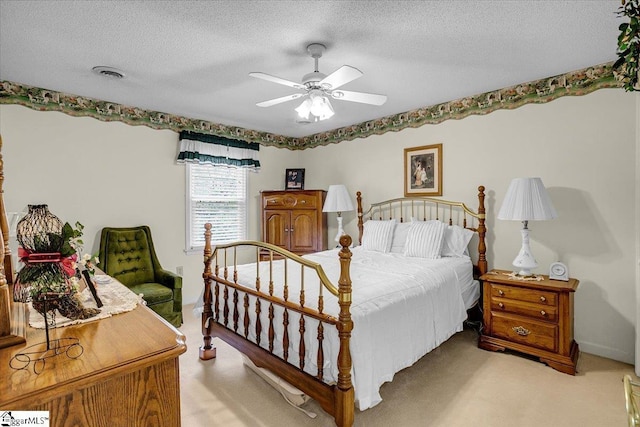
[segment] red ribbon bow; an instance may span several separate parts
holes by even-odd
[[[75,273],[75,266],[77,259],[77,254],[73,254],[72,256],[63,258],[59,252],[43,253],[39,253],[31,252],[19,246],[18,251],[18,256],[21,262],[25,264],[44,263],[59,263],[67,276],[72,277]]]

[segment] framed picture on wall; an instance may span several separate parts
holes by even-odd
[[[404,149],[404,194],[406,197],[415,196],[442,196],[442,144],[436,144],[434,145],[424,146]]]
[[[304,190],[304,183],[305,169],[286,169],[285,180],[285,190]]]

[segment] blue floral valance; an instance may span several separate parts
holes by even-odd
[[[258,159],[259,148],[259,144],[246,142],[213,135],[203,134],[187,131],[181,131],[179,136],[180,140],[180,150],[177,159],[177,163],[191,163],[221,165],[244,168],[257,172],[260,168],[260,163]]]

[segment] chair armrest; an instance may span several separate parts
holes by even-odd
[[[155,271],[155,278],[156,282],[168,287],[172,289],[182,289],[182,277],[174,273],[164,269],[160,269]]]
[[[155,271],[155,280],[159,283],[172,289],[173,293],[173,308],[174,312],[178,313],[182,313],[182,277],[174,273],[167,270],[160,269]],[[180,325],[182,322],[182,314],[180,314]]]

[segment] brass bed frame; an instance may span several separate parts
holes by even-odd
[[[354,327],[350,311],[352,296],[350,269],[352,238],[347,235],[341,236],[339,253],[340,273],[337,287],[331,283],[319,264],[267,243],[251,241],[243,241],[211,247],[211,224],[205,224],[204,268],[203,277],[204,283],[202,323],[203,343],[199,355],[202,360],[216,358],[216,350],[212,343],[212,337],[219,337],[245,355],[257,366],[269,370],[316,400],[325,411],[333,416],[337,426],[352,426],[354,419],[354,390],[351,378],[352,365],[350,347],[351,332]],[[396,218],[403,222],[408,215],[413,219],[446,219],[449,225],[458,224],[478,234],[478,259],[474,267],[480,275],[487,271],[485,232],[484,186],[478,189],[478,209],[475,213],[463,203],[424,197],[399,198],[371,205],[367,211],[363,213],[361,192],[357,192],[359,240],[362,239],[364,219],[385,219]],[[323,345],[325,326],[337,329],[339,348],[337,359],[337,382],[329,384],[324,382],[322,366],[325,360]],[[238,283],[237,264],[238,252],[241,248],[250,250],[255,256],[254,262],[269,263],[269,277],[263,281],[257,268],[255,283]],[[306,348],[304,337],[315,331],[308,331],[308,319],[319,322],[315,332],[318,343],[317,360],[318,371],[314,376],[304,371]],[[318,278],[319,295],[314,308],[305,301],[304,269],[313,269]],[[300,291],[296,302],[289,300],[287,271],[294,271],[295,267],[286,267],[290,264],[300,267],[302,282]],[[324,313],[323,289],[337,297],[340,312],[337,317]],[[297,355],[288,355],[290,323],[297,322],[300,335]],[[273,282],[272,267],[274,259],[284,259],[285,271],[283,284]],[[283,310],[283,337],[276,337],[274,321],[274,306]],[[284,351],[283,357],[273,354],[274,343],[282,344]],[[268,313],[268,324],[263,326],[260,315],[264,309]],[[267,343],[261,343],[262,330],[266,331]],[[244,314],[240,320],[240,305],[244,308]],[[254,320],[249,315],[250,309],[256,314]],[[255,301],[250,304],[250,295]],[[282,297],[277,291],[282,290]]]

